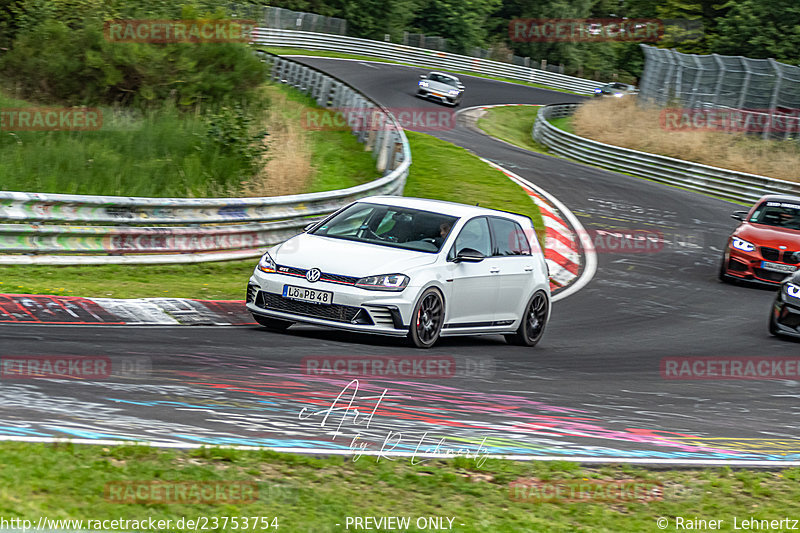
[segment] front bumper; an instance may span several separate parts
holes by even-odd
[[[791,272],[776,272],[762,268],[762,262],[769,261],[760,255],[758,248],[752,252],[745,252],[729,246],[725,254],[723,266],[725,274],[732,278],[755,282],[774,286],[778,285],[787,277],[791,275]],[[793,265],[777,260],[769,260],[770,262],[785,265],[788,267],[795,267],[798,265]]]
[[[800,338],[800,301],[796,302],[789,302],[790,297],[786,296],[781,292],[776,299],[772,310],[773,316],[772,316],[774,327],[777,333]]]
[[[435,99],[441,101],[443,104],[456,105],[461,102],[461,93],[455,96],[453,96],[442,94],[436,94],[424,88],[420,88],[417,93],[417,95],[423,98],[430,99]]]
[[[299,322],[360,332],[396,336],[405,336],[408,332],[408,326],[415,302],[414,297],[417,293],[413,287],[407,287],[403,292],[377,292],[342,284],[323,282],[311,283],[302,278],[273,273],[267,274],[256,270],[248,282],[246,303],[248,310],[254,314],[295,322]],[[333,292],[333,302],[329,305],[304,302],[282,297],[284,284],[300,287]]]

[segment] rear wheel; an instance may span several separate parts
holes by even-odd
[[[423,293],[414,309],[411,323],[408,335],[408,338],[413,345],[419,348],[431,348],[439,338],[443,323],[444,315],[444,304],[441,295],[437,289],[429,288]]]
[[[505,335],[506,341],[510,344],[515,345],[532,347],[536,345],[543,335],[548,316],[548,303],[546,295],[542,291],[538,291],[532,297],[527,306],[519,327],[514,334]]]
[[[282,320],[265,317],[261,315],[253,314],[253,318],[255,319],[257,323],[272,331],[279,332],[283,332],[287,330],[293,323],[293,322]]]

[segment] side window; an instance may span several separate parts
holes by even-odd
[[[492,230],[494,234],[496,247],[494,255],[499,256],[508,256],[531,255],[531,250],[528,238],[522,228],[517,222],[508,219],[492,217],[491,222]]]
[[[463,249],[468,248],[476,250],[486,256],[491,256],[491,239],[488,220],[484,217],[471,220],[465,224],[455,241],[452,256],[456,255]]]

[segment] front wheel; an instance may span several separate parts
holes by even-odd
[[[253,314],[253,317],[257,323],[272,331],[279,332],[283,332],[287,330],[293,323],[293,322],[266,317],[261,315]]]
[[[780,336],[780,332],[777,326],[776,321],[776,314],[774,309],[770,312],[769,327],[769,333],[774,336]]]
[[[533,296],[527,305],[519,327],[514,334],[505,335],[505,338],[508,343],[513,345],[533,347],[537,344],[543,335],[548,317],[548,303],[546,295],[542,291],[538,291]]]
[[[441,295],[437,289],[430,288],[423,292],[414,310],[408,336],[408,338],[413,345],[419,348],[427,349],[433,346],[439,338],[443,323],[444,317],[444,304]]]

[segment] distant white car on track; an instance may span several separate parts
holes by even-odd
[[[548,270],[530,218],[506,212],[448,202],[391,196],[364,198],[306,228],[306,232],[266,251],[249,280],[246,306],[258,323],[279,332],[298,322],[362,332],[407,337],[416,347],[431,348],[440,336],[461,335],[503,334],[509,343],[533,347],[542,337],[551,310]]]
[[[417,96],[436,99],[445,104],[451,105],[454,107],[460,104],[464,91],[464,86],[457,77],[446,73],[438,72],[431,72],[426,75],[420,75],[420,80],[418,81]]]

